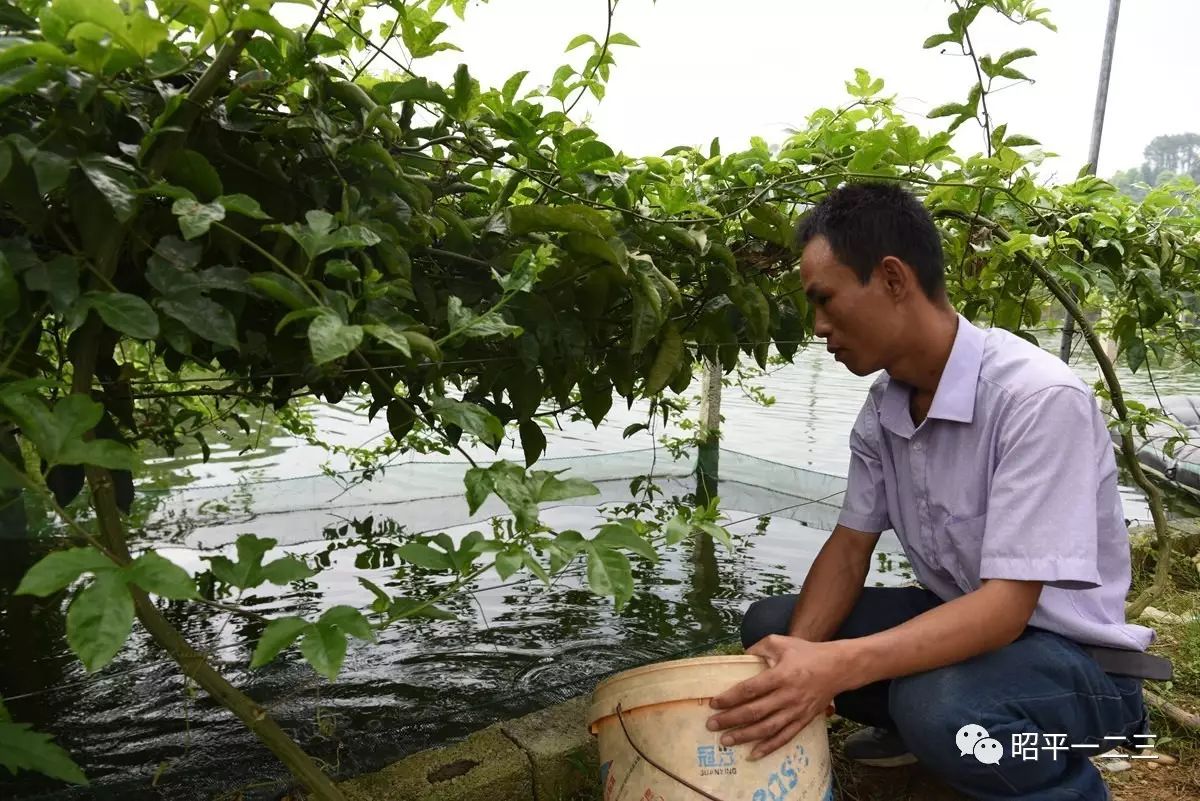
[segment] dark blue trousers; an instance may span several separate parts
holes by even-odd
[[[1009,646],[947,667],[876,683],[836,696],[837,713],[851,720],[897,732],[921,763],[955,789],[981,801],[1018,798],[1028,801],[1102,801],[1108,797],[1102,778],[1089,757],[1123,743],[1105,737],[1131,738],[1148,731],[1140,679],[1107,674],[1080,646],[1059,635],[1031,627]],[[922,587],[867,588],[834,639],[857,638],[892,628],[942,603],[938,597]],[[746,648],[769,634],[786,634],[797,598],[795,594],[762,599],[749,606],[742,623],[742,642]],[[971,723],[981,727],[1004,749],[998,763],[982,762],[975,752],[962,753],[960,731]],[[1130,739],[1131,747],[1151,741]]]

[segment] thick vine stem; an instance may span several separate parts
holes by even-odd
[[[168,622],[145,592],[131,585],[130,589],[138,618],[157,643],[164,648],[185,674],[206,692],[236,716],[265,744],[294,776],[322,801],[344,801],[344,796],[336,785],[262,707],[232,685],[208,663],[204,656],[195,650],[172,624]],[[103,538],[109,549],[124,563],[131,559],[126,541],[124,527],[116,501],[115,488],[109,470],[88,466],[86,473]]]
[[[139,620],[153,638],[177,662],[184,673],[216,700],[236,715],[317,798],[323,801],[344,801],[344,796],[333,782],[283,729],[253,700],[238,690],[214,669],[162,615],[146,593],[132,585],[130,589]],[[187,130],[229,72],[251,35],[252,31],[238,31],[221,49],[191,91],[174,119],[184,130],[156,143],[146,161],[148,177],[153,180],[162,173],[174,152],[185,142]],[[130,554],[110,470],[88,465],[85,472],[102,537],[107,549],[122,562],[130,562]],[[73,340],[71,351],[73,371],[72,392],[90,397],[99,354],[101,319],[93,311]],[[128,233],[137,212],[124,226],[112,226],[94,264],[98,278],[105,282],[114,275]]]
[[[1121,451],[1126,466],[1135,483],[1146,494],[1155,528],[1157,559],[1154,578],[1150,586],[1125,607],[1128,619],[1136,619],[1153,601],[1162,596],[1169,586],[1172,543],[1167,527],[1161,490],[1146,475],[1136,457],[1137,451],[1127,424],[1121,432]],[[1062,304],[1083,334],[1097,362],[1109,391],[1113,409],[1122,423],[1128,424],[1129,416],[1119,379],[1102,343],[1071,292],[1066,288],[1038,262],[1021,254],[1020,258]],[[976,222],[990,229],[995,237],[1006,242],[1011,237],[1001,225],[978,214],[972,215],[957,210],[943,209],[934,212],[935,216],[956,218],[970,223]]]

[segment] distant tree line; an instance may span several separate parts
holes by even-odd
[[[1200,184],[1200,133],[1184,133],[1172,135],[1161,135],[1152,140],[1144,151],[1144,161],[1142,165],[1117,172],[1111,181],[1120,191],[1138,200],[1144,198],[1147,186],[1159,186],[1181,176],[1187,176]]]

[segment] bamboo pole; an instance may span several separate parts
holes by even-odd
[[[717,494],[719,476],[721,401],[722,389],[722,376],[720,366],[705,358],[703,362],[703,368],[701,388],[701,402],[698,427],[697,484],[697,501],[706,504]]]
[[[1106,108],[1121,0],[1110,0],[1095,103],[1087,169],[1089,174],[1096,175],[1106,112]],[[1062,331],[1060,343],[1060,359],[1069,364],[1075,329],[1075,318],[1068,315]]]

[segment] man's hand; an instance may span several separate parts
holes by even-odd
[[[843,691],[839,678],[840,673],[835,655],[838,647],[836,643],[818,643],[780,635],[770,635],[752,646],[746,653],[766,658],[767,670],[712,699],[712,708],[728,710],[712,716],[708,722],[708,730],[715,731],[738,727],[722,736],[722,745],[729,746],[759,740],[750,757],[754,761],[768,755],[788,742],[830,705],[834,696]]]

